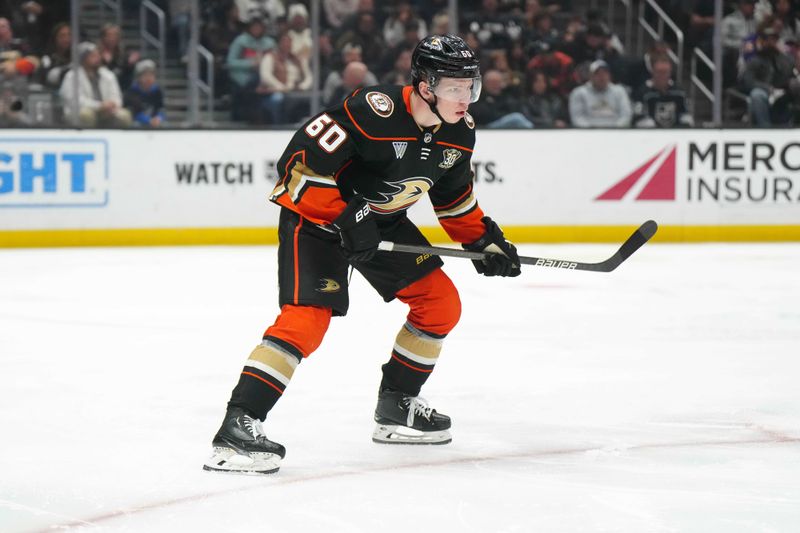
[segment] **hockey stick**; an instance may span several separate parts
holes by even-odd
[[[558,259],[520,256],[520,260],[522,264],[545,267],[601,272],[611,272],[643,245],[654,236],[658,228],[657,223],[652,220],[648,220],[639,227],[621,246],[610,258],[598,263],[588,263]],[[483,252],[476,252],[444,247],[426,246],[400,244],[382,240],[378,247],[379,251],[412,253],[464,258],[474,260],[482,260],[488,253]]]

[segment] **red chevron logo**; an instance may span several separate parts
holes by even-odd
[[[675,200],[676,194],[676,152],[677,146],[666,147],[653,157],[594,199],[597,200],[622,200],[644,176],[650,174],[651,176],[647,182],[637,195],[635,200]]]

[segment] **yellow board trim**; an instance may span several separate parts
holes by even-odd
[[[97,246],[224,245],[254,245],[277,244],[277,230],[273,227],[240,227],[236,228],[197,228],[29,230],[0,231],[0,248]],[[661,226],[653,242],[731,242],[800,241],[800,225],[739,225],[735,226]],[[519,243],[533,242],[546,243],[575,242],[622,242],[631,234],[636,226],[508,226],[503,228],[507,239]],[[451,242],[441,227],[422,227],[423,232],[433,243],[447,243]]]

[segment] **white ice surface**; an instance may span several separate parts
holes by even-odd
[[[445,268],[460,289],[464,306],[461,323],[446,341],[440,362],[422,394],[454,420],[452,445],[436,447],[381,446],[371,442],[372,416],[381,369],[406,312],[402,303],[385,304],[357,274],[352,279],[350,316],[334,320],[322,348],[300,366],[286,394],[264,424],[269,436],[289,449],[280,474],[264,478],[205,473],[201,468],[244,360],[277,311],[275,248],[267,247],[0,250],[0,532],[78,530],[78,531],[463,532],[800,532],[800,246],[796,244],[724,245],[648,245],[610,275],[529,268],[517,279],[487,279],[476,275],[468,261],[449,259]],[[595,261],[612,253],[614,245],[525,245],[521,253]]]

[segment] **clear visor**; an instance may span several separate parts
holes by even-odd
[[[479,99],[482,85],[480,76],[473,78],[442,78],[432,90],[437,98],[454,102],[468,104],[474,103]]]

